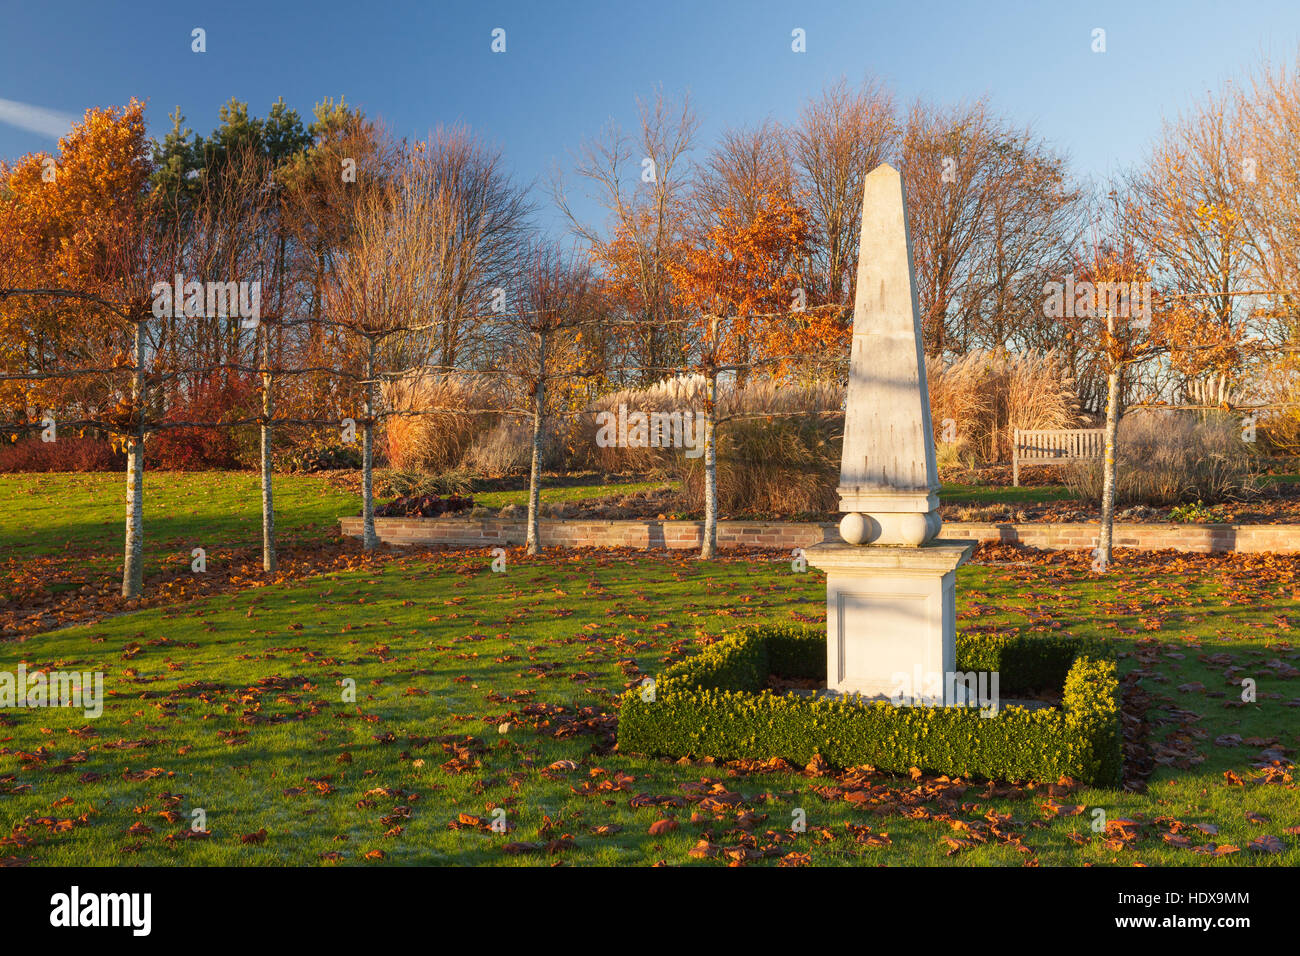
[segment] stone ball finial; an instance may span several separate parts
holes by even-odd
[[[917,548],[928,539],[929,523],[925,514],[917,513],[901,515],[898,519],[898,534],[902,542]]]
[[[842,517],[839,526],[841,538],[849,544],[854,545],[865,544],[870,534],[870,519],[861,513],[849,512]]]
[[[840,537],[849,545],[899,545],[919,547],[935,538],[941,529],[942,522],[937,510],[926,513],[920,512],[882,512],[874,513],[846,512],[839,523]]]

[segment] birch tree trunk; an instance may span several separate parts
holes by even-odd
[[[1101,524],[1099,532],[1097,553],[1095,557],[1101,571],[1108,569],[1112,558],[1113,527],[1116,492],[1116,451],[1120,396],[1120,366],[1112,360],[1108,376],[1108,384],[1104,441],[1103,478]],[[1113,318],[1108,318],[1108,327],[1113,335]]]
[[[716,444],[715,440],[717,383],[716,372],[710,371],[707,381],[706,404],[706,417],[704,443],[704,457],[705,477],[704,500],[705,508],[703,538],[700,556],[701,560],[712,560],[716,555],[717,519],[717,495]]]
[[[378,545],[374,520],[374,504],[372,488],[374,413],[374,379],[376,346],[373,338],[369,338],[366,366],[365,400],[364,404],[365,418],[363,429],[363,469],[362,491],[363,503],[363,549],[372,550]]]
[[[263,336],[262,407],[263,422],[260,431],[263,550],[263,567],[265,572],[274,572],[277,568],[275,538],[272,475],[272,431],[271,420],[274,412],[273,377],[270,368],[270,334],[266,324],[262,323]]]
[[[134,342],[133,346],[134,372],[132,383],[132,411],[136,418],[133,433],[128,441],[125,531],[122,596],[129,599],[141,597],[143,589],[143,559],[144,421],[145,387],[144,360],[145,320],[139,317],[134,324]]]
[[[540,342],[538,375],[534,398],[534,414],[527,526],[526,548],[528,555],[537,555],[540,550],[539,518],[540,500],[540,477],[542,465],[543,427],[547,354],[547,330],[542,330],[539,335]]]

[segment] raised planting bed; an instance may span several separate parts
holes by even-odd
[[[1121,769],[1120,693],[1116,665],[1097,643],[1066,636],[958,635],[957,671],[998,672],[1001,704],[994,716],[982,716],[979,707],[898,706],[851,697],[819,697],[797,692],[774,693],[768,685],[801,680],[826,682],[826,637],[823,627],[785,626],[747,627],[660,673],[652,688],[635,687],[622,698],[618,732],[619,751],[672,758],[709,756],[721,760],[782,758],[802,766],[818,755],[834,767],[868,766],[904,774],[914,767],[932,773],[1000,780],[1054,782],[1064,777],[1099,786],[1118,786]],[[1058,704],[1028,706],[1007,700],[1054,690],[1060,694]]]
[[[1114,546],[1142,550],[1172,549],[1197,553],[1291,553],[1300,552],[1300,525],[1274,524],[1252,525],[1205,524],[1199,525],[1117,523],[1114,528]],[[618,547],[660,549],[699,549],[703,535],[703,522],[694,521],[551,519],[538,519],[543,547]],[[524,519],[466,518],[448,513],[438,518],[376,518],[376,532],[381,541],[398,545],[442,545],[456,547],[481,547],[522,545],[527,535]],[[939,540],[976,540],[982,543],[1016,544],[1046,550],[1095,548],[1098,534],[1097,524],[973,523],[945,523]],[[763,547],[790,550],[840,540],[836,523],[721,520],[717,527],[718,548]],[[362,530],[361,517],[340,518],[341,534],[360,537]]]
[[[401,496],[388,503],[375,507],[375,517],[391,518],[408,517],[440,517],[444,515],[468,512],[474,507],[473,499],[453,494],[445,498],[438,495],[423,495]]]

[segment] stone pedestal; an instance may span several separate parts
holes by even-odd
[[[806,549],[808,563],[827,573],[827,689],[881,699],[905,698],[907,702],[949,706],[966,702],[955,700],[947,675],[955,670],[955,570],[971,556],[977,541],[946,541],[918,547],[828,543]]]

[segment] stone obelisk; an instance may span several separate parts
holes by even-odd
[[[839,492],[843,543],[827,543],[807,550],[809,563],[827,572],[828,690],[928,704],[955,704],[950,676],[955,668],[955,569],[971,555],[974,541],[934,541],[940,530],[937,470],[905,195],[900,173],[889,165],[880,165],[865,178],[860,246]]]

